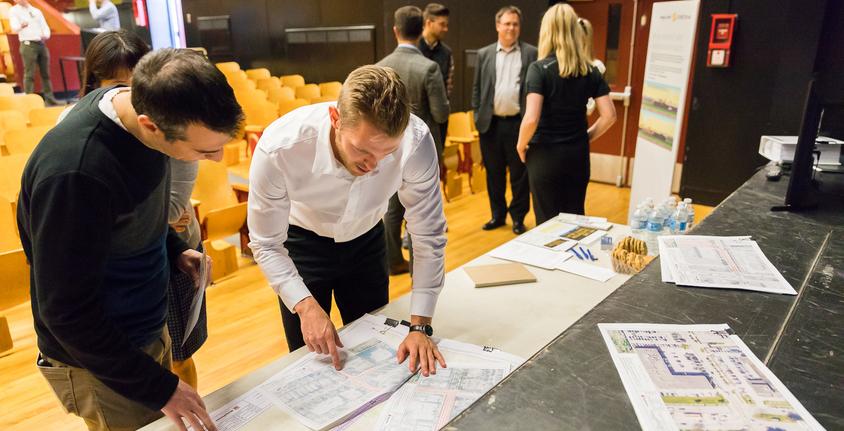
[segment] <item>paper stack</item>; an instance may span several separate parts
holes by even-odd
[[[731,237],[683,235],[681,236],[662,236],[658,238],[662,281],[684,286],[739,289],[782,294],[796,295],[797,293],[767,258],[757,244],[747,236]]]

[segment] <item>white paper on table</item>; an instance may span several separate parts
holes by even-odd
[[[561,263],[557,267],[557,269],[577,275],[592,279],[603,283],[617,274],[610,269],[604,268],[596,265],[573,259]]]
[[[374,429],[382,431],[437,431],[487,392],[504,378],[512,369],[509,364],[503,363],[485,365],[476,363],[467,364],[453,363],[448,368],[438,370],[437,374],[426,377],[417,374],[390,397],[383,410]]]
[[[574,224],[581,227],[588,227],[606,231],[612,227],[612,223],[608,222],[607,218],[566,213],[560,213],[556,218],[557,220],[568,223]]]
[[[580,244],[585,245],[590,245],[599,240],[602,236],[606,235],[606,232],[602,230],[598,230],[584,238],[578,241]]]
[[[331,363],[330,356],[310,353],[270,378],[258,388],[272,403],[311,429],[320,430],[336,426],[363,413],[384,400],[412,376],[406,364],[397,364],[396,351],[408,329],[402,325],[390,326],[383,316],[366,315],[338,332],[345,347],[340,349],[343,366],[342,370],[336,371]]]
[[[182,343],[183,347],[196,325],[199,319],[201,312],[202,304],[208,280],[207,261],[207,254],[203,248],[199,271],[199,285],[194,294],[189,311],[189,318],[185,330]]]
[[[671,279],[678,285],[685,286],[740,289],[782,294],[796,295],[797,293],[767,258],[761,250],[756,242],[746,237],[667,236],[659,237],[661,256],[671,272]]]
[[[577,241],[568,240],[557,235],[549,234],[536,229],[534,229],[517,237],[515,240],[521,242],[546,249],[556,251],[566,251],[576,245]]]
[[[659,256],[660,266],[662,282],[675,283],[673,275],[671,271],[671,258],[668,254],[664,254],[666,250],[664,242],[661,238],[668,238],[668,236],[658,236]],[[689,235],[684,235],[685,238],[729,238],[745,240],[751,239],[751,236],[716,237],[717,236]]]
[[[565,234],[570,232],[578,228],[578,225],[570,223],[566,223],[562,221],[555,219],[551,219],[531,230],[531,231],[538,231],[546,234],[555,236],[560,237]]]
[[[524,359],[488,346],[480,346],[446,339],[438,341],[438,348],[448,362],[448,369],[437,369],[437,374],[427,377],[416,375],[390,397],[383,407],[377,423],[369,424],[368,429],[404,431],[410,429],[414,431],[437,430],[468,407],[512,371],[524,362]]]
[[[549,270],[553,270],[562,262],[571,257],[571,253],[559,252],[515,241],[510,241],[489,252],[489,256],[505,260],[513,261]]]
[[[670,262],[669,263],[670,257],[667,255],[663,241],[659,240],[658,242],[659,252],[659,259],[661,275],[662,281],[668,283],[674,283],[673,273],[671,273]]]
[[[821,426],[783,384],[753,353],[727,325],[676,325],[620,323],[598,325],[598,326],[643,430],[712,429],[758,429],[823,430]]]
[[[210,415],[216,426],[219,431],[236,431],[261,414],[268,409],[271,405],[260,391],[253,389],[238,397],[221,407],[213,411]]]

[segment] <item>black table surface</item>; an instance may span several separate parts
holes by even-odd
[[[844,175],[825,174],[821,177],[823,194],[818,209],[799,212],[771,212],[770,207],[783,204],[788,177],[779,182],[767,182],[760,171],[729,197],[690,233],[702,235],[750,235],[798,293],[797,297],[737,290],[680,287],[662,282],[658,260],[633,277],[450,423],[446,430],[623,430],[641,428],[597,325],[605,323],[728,324],[826,429],[844,429],[844,196]]]

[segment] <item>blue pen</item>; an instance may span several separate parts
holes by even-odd
[[[588,259],[589,257],[587,251],[585,251],[582,247],[578,247],[578,248],[580,251],[580,252],[584,257],[584,259]]]
[[[570,250],[579,260],[583,260],[583,256],[582,258],[580,254],[576,253],[578,252],[573,248],[570,249]]]
[[[591,252],[591,250],[587,249],[586,250],[589,256],[592,261],[596,261],[598,260]]]

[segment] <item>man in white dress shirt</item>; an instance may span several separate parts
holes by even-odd
[[[51,85],[49,65],[49,52],[45,44],[51,35],[50,29],[41,11],[33,6],[26,0],[15,0],[16,5],[9,9],[9,22],[13,33],[17,33],[20,41],[20,52],[24,68],[24,92],[30,94],[34,92],[34,77],[35,67],[39,67],[44,100],[47,105],[57,105],[58,103],[53,94]]]
[[[272,123],[258,142],[251,166],[248,222],[253,255],[280,299],[283,323],[290,351],[306,345],[310,351],[331,355],[335,368],[342,368],[338,347],[343,347],[329,316],[333,294],[345,324],[388,303],[389,279],[386,266],[383,218],[391,196],[396,193],[407,210],[405,217],[413,243],[413,289],[411,299],[411,330],[397,352],[399,363],[409,357],[409,367],[427,376],[435,371],[437,361],[443,368],[446,362],[430,338],[432,317],[444,278],[445,221],[439,185],[439,165],[433,139],[427,125],[411,113],[407,91],[396,72],[386,67],[362,66],[348,75],[337,102],[303,106]]]
[[[109,0],[89,0],[89,10],[92,18],[98,22],[98,27],[108,30],[116,30],[120,29],[120,23],[118,11],[115,5]]]

